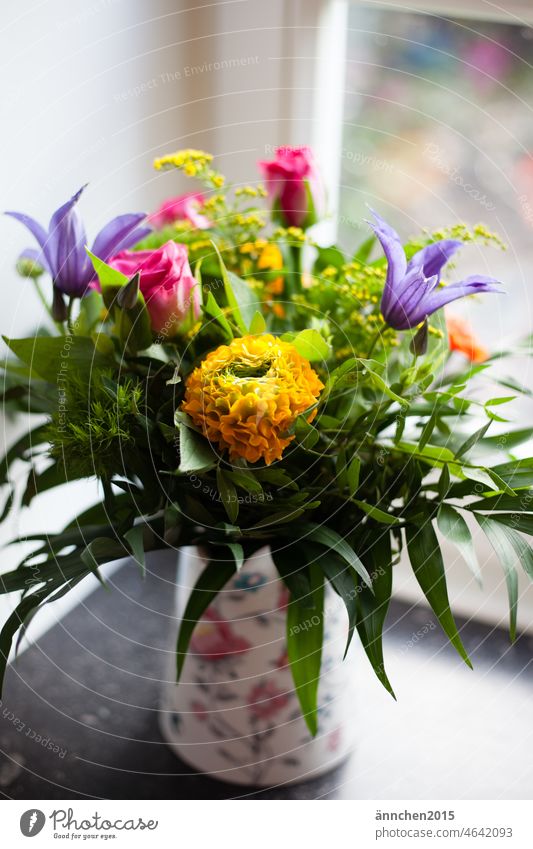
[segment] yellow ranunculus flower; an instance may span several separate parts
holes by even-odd
[[[323,384],[307,360],[300,355],[294,346],[269,334],[234,339],[230,344],[221,346],[209,354],[188,378],[182,408],[210,441],[229,454],[231,461],[241,457],[252,463],[262,459],[268,465],[282,456],[283,451],[294,437],[286,434],[298,416],[314,404],[323,388]],[[306,418],[311,422],[316,414],[314,409]]]

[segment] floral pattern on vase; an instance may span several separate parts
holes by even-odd
[[[352,659],[342,660],[347,630],[347,617],[341,601],[334,593],[326,592],[322,670],[319,692],[319,723],[317,736],[313,739],[307,730],[293,685],[286,649],[286,612],[288,593],[278,577],[268,547],[254,554],[231,580],[206,612],[195,628],[179,686],[174,684],[175,662],[173,647],[169,652],[169,669],[163,693],[160,720],[164,737],[179,757],[197,770],[222,780],[248,785],[261,786],[304,780],[329,770],[346,758],[353,746],[353,706],[355,679]],[[181,553],[177,598],[177,627],[189,594],[206,562],[197,549],[186,548]]]

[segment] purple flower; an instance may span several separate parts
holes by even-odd
[[[82,297],[95,276],[93,268],[86,251],[87,239],[84,226],[75,207],[85,187],[84,185],[73,197],[53,214],[47,230],[30,216],[17,212],[8,212],[4,213],[23,223],[34,236],[39,245],[39,250],[29,248],[22,252],[20,259],[29,259],[45,269],[51,275],[54,286],[59,293],[72,297]],[[146,217],[145,213],[123,214],[111,220],[96,236],[91,251],[105,262],[117,252],[134,245],[150,232],[150,227],[137,227]]]
[[[386,324],[397,330],[405,330],[415,328],[430,315],[448,303],[465,296],[486,292],[500,292],[496,285],[500,282],[494,278],[480,275],[470,276],[463,280],[440,287],[440,274],[443,267],[463,243],[458,240],[445,239],[431,244],[418,251],[408,263],[398,234],[376,212],[372,211],[376,223],[369,222],[381,244],[388,263],[386,281],[381,304],[381,311]]]

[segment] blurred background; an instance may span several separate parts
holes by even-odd
[[[493,350],[533,330],[531,269],[533,265],[533,12],[532,0],[507,0],[504,8],[487,0],[416,0],[384,3],[341,0],[198,0],[25,0],[3,0],[1,26],[3,95],[0,101],[3,155],[0,159],[1,209],[21,210],[46,223],[51,213],[83,184],[90,183],[80,205],[90,239],[109,218],[124,211],[153,210],[163,199],[191,188],[176,173],[156,173],[151,166],[154,157],[182,147],[199,147],[216,155],[216,167],[238,184],[259,180],[257,162],[281,144],[313,145],[328,187],[329,217],[316,234],[325,244],[336,239],[349,256],[367,235],[367,206],[374,206],[406,237],[425,227],[482,222],[501,236],[508,249],[467,247],[456,275],[476,270],[502,278],[508,295],[497,301],[463,302],[453,310],[468,317],[485,345]],[[2,333],[16,338],[29,333],[44,319],[30,280],[19,279],[14,270],[17,254],[30,243],[19,223],[1,216]],[[480,591],[458,553],[449,551],[450,594],[455,608],[466,617],[502,626],[507,620],[507,598],[501,569],[490,551],[480,551],[486,587]],[[68,494],[40,495],[29,513],[16,514],[3,532],[3,539],[39,528],[58,530],[86,504],[95,501],[96,486],[91,481],[68,485]],[[34,639],[93,587],[92,583],[49,609],[31,629]],[[422,601],[408,570],[398,569],[396,594],[410,601]],[[523,581],[519,611],[521,628],[533,628],[533,594]],[[4,441],[9,445],[20,428],[6,415],[1,422]],[[527,362],[519,362],[514,377],[533,386]],[[14,599],[0,599],[0,615],[13,608]],[[0,569],[6,569],[17,559],[6,551]]]

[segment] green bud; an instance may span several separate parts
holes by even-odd
[[[21,258],[17,261],[16,270],[20,276],[28,278],[36,279],[44,273],[44,268],[34,261],[27,258]]]

